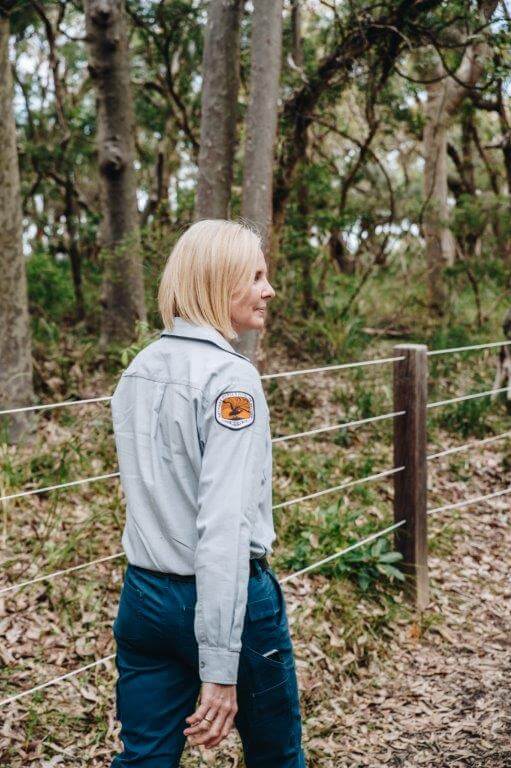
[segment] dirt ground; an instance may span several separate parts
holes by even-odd
[[[358,681],[347,681],[340,695],[326,698],[307,719],[304,744],[312,755],[311,767],[362,768],[427,766],[431,768],[510,768],[511,762],[511,559],[510,496],[504,496],[481,504],[428,516],[430,534],[446,523],[446,516],[455,515],[449,553],[430,557],[431,596],[427,612],[441,616],[441,623],[433,623],[421,635],[417,623],[404,627],[390,643],[388,657],[382,662],[376,661]],[[313,684],[314,674],[302,674],[302,687]],[[488,467],[493,459],[489,456],[480,463]]]

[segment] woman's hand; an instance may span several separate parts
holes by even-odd
[[[207,749],[216,746],[221,740],[227,736],[233,724],[234,718],[238,710],[237,704],[236,685],[219,684],[210,682],[203,682],[201,690],[200,705],[194,713],[185,719],[190,724],[183,732],[192,746],[203,744]]]

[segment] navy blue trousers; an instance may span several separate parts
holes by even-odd
[[[128,564],[113,630],[117,645],[116,660],[118,675],[116,686],[117,717],[121,724],[120,736],[124,750],[113,758],[110,768],[172,768],[179,766],[186,739],[182,731],[188,726],[185,719],[195,711],[201,684],[198,668],[198,648],[194,632],[196,581],[184,582],[170,578],[161,579],[144,569]],[[283,592],[273,570],[262,570],[258,563],[256,575],[250,576],[237,683],[237,712],[234,723],[240,736],[247,768],[307,768],[301,744],[301,715],[292,642],[290,637]],[[275,648],[280,652],[269,659],[262,655]]]

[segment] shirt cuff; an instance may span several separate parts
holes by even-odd
[[[216,647],[209,647],[199,646],[199,675],[202,682],[211,682],[225,684],[237,684],[239,660],[239,652]]]

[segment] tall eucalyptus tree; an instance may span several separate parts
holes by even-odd
[[[228,218],[230,211],[230,201],[236,133],[236,123],[239,81],[240,18],[244,0],[211,0],[209,6],[202,67],[203,84],[202,89],[200,144],[195,214],[197,219],[212,218]]]
[[[89,72],[94,83],[97,99],[97,137],[102,209],[101,238],[104,260],[101,330],[100,345],[102,349],[113,340],[131,340],[134,335],[136,320],[146,320],[139,224],[134,163],[134,116],[131,92],[129,54],[123,0],[85,0],[86,28],[89,56]]]
[[[276,136],[282,53],[282,0],[259,0],[254,5],[252,25],[250,91],[246,122],[246,135],[244,153],[242,216],[257,227],[262,236],[263,248],[268,261],[271,235],[274,155]],[[262,334],[256,331],[247,331],[236,344],[240,351],[257,363],[262,364]]]
[[[9,17],[6,11],[0,9],[0,275],[0,322],[2,329],[0,336],[0,406],[4,408],[32,403],[34,397],[33,390],[30,323],[28,309],[27,284],[22,241],[22,217],[19,170],[16,137],[16,129],[13,111],[13,94],[11,70],[8,51],[10,30]],[[24,414],[17,414],[7,422],[6,439],[15,442],[32,427],[31,417]]]

